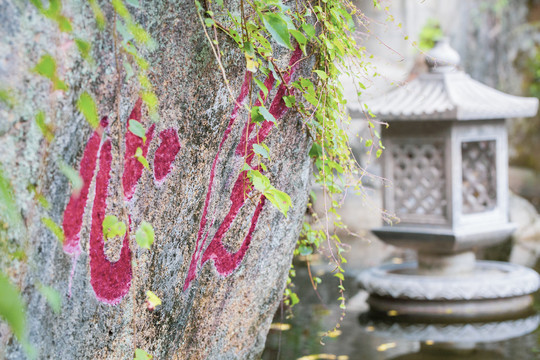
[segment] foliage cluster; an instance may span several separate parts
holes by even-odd
[[[358,95],[365,87],[358,75],[364,67],[364,48],[357,44],[354,33],[357,26],[365,26],[363,16],[349,0],[320,0],[297,3],[285,3],[281,0],[240,0],[240,13],[229,13],[221,0],[208,0],[203,4],[195,0],[194,5],[231,97],[235,101],[221,61],[220,32],[226,34],[244,55],[246,70],[253,73],[252,88],[258,88],[263,97],[256,107],[250,102],[246,107],[252,122],[259,127],[264,121],[277,122],[264,104],[264,99],[272,89],[267,88],[264,82],[265,77],[272,73],[278,85],[283,84],[288,89],[284,99],[286,106],[298,113],[305,130],[313,142],[309,155],[313,160],[316,168],[315,179],[323,191],[326,216],[322,218],[310,211],[311,218],[304,224],[295,254],[309,256],[325,242],[329,260],[335,265],[334,274],[338,281],[339,305],[345,310],[343,255],[345,249],[336,231],[345,228],[337,212],[346,189],[351,187],[356,191],[361,191],[361,180],[355,180],[352,176],[363,172],[351,155],[348,137],[343,126],[348,120],[345,107],[346,102],[340,77],[344,76],[355,77]],[[141,53],[155,48],[155,42],[142,26],[135,21],[127,7],[140,7],[138,0],[126,0],[128,6],[121,0],[111,0],[113,18],[111,24],[96,0],[87,0],[94,14],[97,29],[110,31],[113,39],[119,87],[133,76],[138,81],[142,98],[152,119],[158,122],[159,102],[148,76],[151,66]],[[258,143],[252,148],[258,160],[256,167],[245,164],[242,171],[246,171],[255,189],[260,192],[286,216],[292,202],[288,195],[274,187],[269,178],[267,163],[271,161],[271,151],[265,143]],[[81,56],[91,66],[95,66],[91,43],[75,36],[71,20],[63,14],[61,0],[49,0],[46,8],[40,0],[30,0],[39,13],[57,25],[59,30],[72,36]],[[281,68],[274,57],[286,49],[293,51],[297,45],[304,55],[299,61],[314,64],[310,75],[300,77],[289,83],[284,80],[288,68]],[[70,92],[69,84],[58,75],[56,60],[51,54],[44,54],[33,67],[34,72],[50,81],[52,91]],[[77,108],[93,129],[99,127],[98,108],[93,96],[84,89],[77,98]],[[55,138],[56,124],[46,116],[55,109],[37,111],[36,122],[48,146]],[[15,202],[8,202],[13,192],[5,176],[0,172],[0,196],[6,199],[1,220],[11,224],[10,214],[17,213]],[[374,123],[370,119],[366,108],[366,115],[371,138],[364,141],[369,155],[379,157],[384,149]],[[126,234],[126,225],[113,215],[108,215],[103,224],[105,239]],[[154,230],[148,222],[142,222],[135,235],[139,246],[149,249],[154,241]],[[76,171],[61,162],[58,167],[70,180],[74,193],[80,189],[81,182]],[[58,297],[53,289],[36,284],[55,312],[59,310]],[[63,242],[62,229],[49,217],[44,215],[41,221]],[[39,185],[32,188],[37,202],[45,213],[50,207]],[[285,304],[291,306],[299,302],[289,279],[289,286],[285,292]],[[128,130],[145,141],[145,129],[139,123],[132,121]],[[9,324],[20,334],[24,334],[24,321],[8,319]],[[146,301],[153,307],[160,305],[162,301],[149,290]],[[1,90],[0,101],[12,105],[12,97],[9,91]],[[144,166],[149,166],[141,151],[134,154]],[[136,358],[150,356],[140,349],[136,349]],[[15,304],[21,313],[25,313],[21,302]],[[314,287],[321,281],[315,276],[312,280]],[[6,319],[6,313],[0,307],[0,315]],[[312,222],[320,222],[322,226],[314,226]],[[329,220],[328,214],[334,215],[334,220]],[[12,286],[7,281],[6,292]]]
[[[361,193],[361,180],[355,180],[354,175],[361,177],[363,171],[352,156],[345,127],[349,120],[345,107],[346,101],[340,80],[344,75],[353,78],[359,95],[365,88],[360,77],[365,73],[365,49],[357,44],[355,37],[356,26],[364,26],[365,19],[352,2],[345,0],[321,0],[298,3],[285,3],[281,0],[240,0],[240,15],[225,10],[222,0],[206,0],[204,4],[195,0],[202,26],[208,28],[205,33],[227,84],[227,79],[222,65],[219,32],[226,33],[243,53],[246,61],[246,70],[254,73],[252,87],[260,90],[258,106],[246,105],[252,121],[259,127],[263,120],[276,122],[264,105],[264,99],[270,90],[265,86],[264,79],[270,74],[288,89],[284,100],[287,106],[299,114],[305,130],[314,143],[309,153],[316,167],[315,181],[322,189],[326,215],[320,219],[310,208],[309,217],[303,226],[294,255],[309,256],[324,243],[329,260],[334,266],[334,275],[338,280],[338,302],[345,311],[344,278],[345,249],[336,230],[346,229],[337,211],[348,187]],[[284,215],[291,203],[285,193],[276,199],[262,190],[271,186],[264,162],[269,161],[268,148],[263,142],[254,150],[263,171],[245,164],[243,170],[248,170],[256,189],[260,190]],[[282,53],[284,49],[294,50],[296,45],[301,49],[303,56],[299,61],[314,64],[310,76],[302,76],[288,84],[284,79],[288,68],[279,68],[274,57],[276,53]],[[366,107],[366,116],[371,137],[365,140],[368,155],[379,157],[384,149],[370,113]],[[293,290],[292,278],[296,273],[292,267],[283,300],[286,305],[293,306],[300,300]],[[322,279],[312,276],[312,283],[315,289]],[[374,0],[374,7],[380,5]]]
[[[146,105],[151,119],[158,121],[158,101],[147,75],[150,65],[141,54],[154,46],[154,42],[147,32],[134,19],[122,0],[112,0],[113,19],[109,25],[97,0],[87,0],[96,20],[97,28],[103,31],[111,29],[115,50],[117,71],[120,85],[135,75],[140,87],[140,96]],[[15,200],[14,188],[0,163],[0,241],[2,256],[6,255],[12,261],[26,261],[26,251],[18,245],[15,252],[7,246],[9,238],[8,230],[15,228],[26,228]],[[30,358],[35,358],[37,353],[27,340],[26,329],[25,307],[20,297],[17,287],[13,285],[6,274],[0,268],[0,290],[5,301],[0,301],[0,318],[6,321]],[[77,37],[72,21],[64,14],[61,0],[48,0],[45,4],[40,0],[29,0],[39,13],[57,25],[59,31],[68,34],[76,45],[80,55],[91,67],[95,67],[95,61],[92,56],[92,44],[84,39]],[[59,76],[57,62],[53,55],[45,52],[32,69],[34,73],[50,81],[52,91],[58,91],[67,96],[71,90],[66,81]],[[47,214],[51,207],[41,188],[42,184],[28,185],[28,191],[34,194],[35,203],[41,207],[41,222],[63,243],[64,235],[62,228]],[[55,109],[36,111],[35,122],[45,141],[43,153],[46,158],[50,144],[54,141],[57,127],[53,120]],[[99,111],[93,96],[84,89],[77,98],[76,107],[93,129],[99,127]],[[126,232],[126,224],[113,215],[107,215],[103,223],[104,241],[117,236],[124,236]],[[60,294],[53,288],[36,282],[35,287],[42,295],[55,313],[60,313],[62,300]],[[136,241],[142,248],[149,249],[154,241],[154,231],[152,225],[143,221],[135,233]],[[58,161],[58,170],[69,179],[73,193],[78,193],[82,186],[82,180],[77,171],[62,161]],[[0,101],[12,109],[16,106],[16,97],[10,89],[0,89]],[[137,122],[132,121],[128,130],[145,141],[145,129]],[[161,304],[161,300],[151,291],[147,291],[147,298],[153,309]],[[148,163],[139,147],[135,156],[148,169]],[[140,349],[136,349],[136,357],[150,360],[151,356]],[[133,7],[140,7],[138,0],[125,0]]]

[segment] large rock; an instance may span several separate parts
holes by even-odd
[[[103,31],[99,32],[87,1],[68,1],[62,12],[72,20],[75,35],[91,42],[95,66],[81,59],[71,35],[59,32],[55,23],[39,14],[30,2],[0,0],[0,87],[10,89],[16,100],[13,109],[0,102],[0,152],[26,226],[21,231],[7,229],[8,250],[23,249],[27,257],[17,261],[1,254],[3,268],[20,285],[27,307],[29,339],[43,359],[130,359],[138,347],[160,359],[255,359],[262,350],[270,323],[281,297],[305,209],[311,167],[307,154],[311,145],[297,115],[286,110],[276,87],[270,92],[268,106],[274,98],[273,112],[279,123],[266,138],[272,156],[268,174],[275,186],[291,195],[293,206],[286,218],[261,196],[251,190],[240,175],[244,162],[257,164],[241,151],[247,116],[245,109],[235,109],[191,1],[144,0],[135,15],[157,42],[157,49],[146,54],[152,65],[149,76],[160,101],[160,121],[153,125],[139,101],[137,78],[124,79],[121,51],[115,45],[111,30],[113,15],[109,2],[100,3],[110,25]],[[249,100],[250,74],[245,73],[245,56],[221,33],[222,60],[233,92],[240,102]],[[50,81],[30,71],[46,51],[58,61],[58,75],[70,86],[67,92],[52,91]],[[100,115],[109,117],[94,133],[74,105],[83,90],[93,95]],[[104,247],[101,224],[105,214],[115,215],[132,226],[126,239],[111,239]],[[58,169],[61,161],[80,171],[86,181],[78,201],[72,197],[68,180]],[[136,246],[134,232],[143,220],[152,223],[157,238],[150,251]],[[41,108],[55,125],[56,137],[48,146],[35,123],[35,115]],[[20,346],[1,330],[0,358],[19,359],[26,357]],[[62,311],[56,315],[36,287],[41,284],[55,288],[62,296]],[[40,221],[44,215],[65,226],[66,240],[63,246]],[[128,119],[139,120],[148,130],[146,144],[126,130]],[[145,293],[151,289],[164,303],[152,312],[145,306]],[[299,52],[279,51],[273,56],[284,68]],[[146,153],[151,170],[145,170],[133,156],[138,146]],[[32,185],[53,205],[48,212],[37,204]],[[305,75],[310,64],[301,61],[291,76]],[[228,4],[231,12],[240,13],[237,1]],[[249,133],[251,139],[265,137],[254,130]]]
[[[511,195],[510,200],[510,220],[517,224],[517,229],[513,235],[513,245],[510,257],[510,262],[531,267],[534,267],[540,255],[540,216],[532,204],[525,199],[515,195]]]

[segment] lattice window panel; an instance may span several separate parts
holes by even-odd
[[[464,142],[461,144],[462,162],[462,211],[464,214],[477,213],[491,210],[495,208],[497,204],[496,160],[496,140],[484,141]]]
[[[404,222],[437,223],[445,223],[447,218],[447,208],[445,170],[445,144],[443,140],[426,143],[426,139],[420,139],[414,142],[400,143],[395,144],[392,151],[394,180],[394,200],[396,215]]]

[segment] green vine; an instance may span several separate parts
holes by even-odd
[[[349,120],[345,106],[346,102],[340,80],[341,76],[355,77],[359,95],[365,87],[362,83],[364,49],[357,44],[354,34],[357,26],[364,26],[365,18],[349,0],[319,0],[302,3],[277,0],[240,0],[240,14],[234,14],[226,10],[222,0],[208,0],[203,4],[194,0],[202,27],[211,47],[231,98],[236,101],[221,60],[222,53],[218,33],[225,33],[244,55],[246,70],[253,73],[253,82],[266,97],[271,90],[264,85],[264,78],[272,73],[278,85],[283,84],[287,89],[285,104],[300,115],[302,124],[313,144],[309,153],[316,167],[315,180],[322,187],[325,216],[321,218],[308,207],[309,222],[304,223],[294,255],[309,256],[324,245],[334,266],[333,274],[338,282],[338,301],[342,312],[340,322],[345,314],[344,273],[343,264],[347,262],[343,255],[346,250],[337,233],[339,229],[346,229],[337,212],[343,200],[345,189],[352,188],[358,192],[362,192],[361,181],[364,171],[352,157],[347,134],[343,128]],[[137,23],[122,0],[112,0],[113,22],[108,24],[103,11],[96,0],[88,0],[98,28],[111,31],[114,45],[116,70],[118,75],[116,105],[119,119],[120,89],[124,82],[135,76],[141,90],[139,95],[146,105],[153,121],[158,121],[159,102],[148,76],[150,65],[142,53],[155,48],[155,42],[144,28]],[[271,159],[267,144],[259,143],[253,148],[259,162],[256,168],[245,163],[241,171],[246,171],[255,189],[260,192],[286,216],[292,204],[289,195],[273,186],[267,175],[268,169],[265,163]],[[30,0],[39,13],[56,24],[60,32],[68,34],[76,44],[82,59],[93,65],[92,43],[74,36],[73,23],[63,14],[61,0],[49,0],[46,8],[40,0]],[[314,64],[310,76],[303,76],[289,83],[284,80],[287,69],[279,66],[274,57],[278,47],[294,51],[296,45],[301,49],[303,56],[299,61]],[[65,80],[58,75],[56,61],[52,55],[44,54],[33,68],[34,72],[50,81],[52,90],[67,92],[71,91]],[[93,129],[99,126],[98,108],[92,95],[87,91],[82,91],[77,100],[77,108]],[[36,124],[46,140],[45,157],[55,134],[56,126],[53,119],[47,119],[47,111],[39,110],[36,116]],[[371,138],[364,141],[369,155],[379,157],[384,149],[370,114],[366,108],[366,117]],[[259,126],[265,121],[277,122],[264,105],[254,106],[250,103],[246,107],[254,123]],[[137,244],[149,249],[155,239],[151,224],[144,222],[137,232]],[[112,215],[104,226],[106,236],[113,237],[125,233],[125,225]],[[295,271],[292,267],[283,302],[291,307],[300,301],[291,286]],[[72,168],[60,161],[59,168],[70,180],[73,189],[77,189],[80,178]],[[30,188],[37,203],[47,212],[50,207],[38,184]],[[43,216],[41,221],[62,241],[62,229],[49,216]],[[36,284],[54,308],[58,308],[55,290]],[[8,199],[12,191],[0,171],[0,195]],[[9,90],[0,90],[0,101],[14,107],[14,97]],[[144,138],[145,129],[130,125],[129,131]],[[158,297],[148,295],[153,306],[161,302]],[[316,288],[322,279],[311,276],[312,285]],[[136,357],[143,358],[148,354],[136,348]],[[140,153],[137,159],[147,167],[146,159]],[[130,6],[138,7],[137,0],[126,0]],[[223,11],[214,12],[213,5]],[[330,213],[335,216],[330,224]]]
[[[208,0],[203,4],[195,0],[201,23],[227,85],[228,81],[221,60],[220,45],[217,34],[223,32],[236,43],[246,60],[246,70],[254,73],[253,81],[266,97],[268,90],[262,81],[270,73],[274,73],[274,78],[287,87],[288,92],[284,99],[287,106],[299,114],[305,130],[313,142],[310,153],[317,170],[315,174],[316,183],[322,187],[325,215],[322,219],[310,209],[308,213],[311,220],[304,223],[294,255],[308,256],[325,244],[330,262],[334,265],[333,275],[338,279],[339,305],[343,311],[340,322],[345,314],[344,271],[342,265],[347,262],[343,255],[346,249],[336,231],[345,228],[337,211],[341,204],[345,189],[352,187],[358,192],[362,192],[361,181],[364,170],[353,160],[348,138],[344,128],[349,119],[345,107],[346,102],[339,78],[344,75],[355,78],[359,96],[364,87],[360,77],[364,72],[364,49],[357,44],[354,35],[357,24],[364,26],[364,17],[349,0],[319,0],[312,2],[298,3],[284,2],[280,0],[240,0],[240,14],[232,14],[228,11],[215,12],[213,7],[223,8],[223,0]],[[310,61],[314,64],[310,77],[301,77],[289,84],[283,81],[286,69],[279,68],[273,56],[279,46],[293,51],[295,42],[304,55],[300,62]],[[365,142],[368,154],[379,157],[384,149],[374,123],[369,120],[372,116],[366,109],[366,117],[371,135]],[[284,296],[284,304],[294,306],[299,300],[293,289],[292,278],[296,273],[292,267]],[[245,106],[251,115],[252,122],[259,124],[261,116],[270,121],[267,109],[262,106]],[[250,171],[250,179],[271,184],[265,174],[245,164],[244,169]],[[255,150],[264,171],[265,153]],[[285,214],[282,203],[269,197],[269,200]],[[321,279],[317,277],[311,277],[312,285],[316,288]],[[329,218],[330,213],[335,217],[331,225]],[[319,223],[323,226],[314,226],[310,222]],[[232,92],[229,87],[229,95],[234,99]],[[360,180],[354,177],[360,174]],[[378,1],[373,4],[378,7]]]
[[[141,89],[139,94],[148,109],[148,113],[154,122],[159,121],[158,110],[159,102],[148,77],[149,64],[142,54],[147,50],[153,49],[155,43],[145,29],[135,21],[122,0],[113,0],[111,4],[114,16],[112,24],[108,24],[104,13],[96,0],[88,0],[99,30],[111,30],[113,39],[118,80],[117,99],[117,110],[120,103],[120,91],[124,82],[135,76]],[[0,250],[4,259],[4,252],[8,262],[19,261],[26,262],[27,233],[23,231],[28,226],[21,217],[15,201],[14,190],[0,163]],[[11,266],[3,266],[0,270],[0,292],[8,295],[0,304],[0,317],[6,321],[21,344],[29,358],[37,358],[37,352],[28,342],[26,332],[25,306],[15,285],[10,282],[8,274],[4,274],[3,270]],[[44,6],[42,0],[29,0],[39,13],[56,24],[59,31],[68,35],[75,44],[82,59],[93,67],[96,63],[92,56],[92,43],[76,36],[71,19],[64,15],[61,0],[48,0]],[[51,91],[58,91],[66,95],[71,90],[66,81],[59,76],[57,69],[57,61],[50,53],[44,53],[31,70],[35,74],[49,80],[51,85]],[[37,183],[28,185],[27,190],[32,195],[39,212],[43,214],[40,218],[45,227],[63,244],[64,234],[62,228],[47,214],[51,207],[43,193],[39,178]],[[37,110],[35,122],[45,141],[39,173],[44,174],[51,143],[54,141],[57,128],[53,117],[47,115],[55,111]],[[93,129],[99,127],[99,116],[98,107],[92,95],[83,89],[77,100],[76,107]],[[59,313],[61,306],[61,297],[56,290],[38,282],[33,285],[46,300],[55,313]],[[125,234],[126,225],[114,216],[108,215],[103,223],[106,239]],[[143,221],[135,234],[138,245],[149,249],[154,241],[154,231],[152,225]],[[60,159],[57,165],[60,172],[68,178],[73,192],[79,191],[82,186],[82,180],[77,172]],[[0,89],[0,101],[10,109],[17,106],[16,96],[11,89]],[[12,246],[10,241],[19,228],[24,234],[16,236],[26,240],[22,246]],[[153,309],[161,304],[160,299],[150,291],[152,295],[150,301]],[[141,153],[136,157],[148,169],[148,162]],[[134,349],[136,355],[139,359],[146,353],[140,349]],[[138,6],[138,0],[126,0],[133,8]],[[139,137],[141,129],[134,129],[130,127],[130,131]],[[144,128],[142,137],[144,141]],[[33,206],[30,211],[35,211]]]

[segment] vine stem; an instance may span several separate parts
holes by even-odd
[[[234,96],[234,95],[230,86],[228,78],[227,78],[225,70],[221,61],[221,58],[218,51],[215,48],[206,28],[206,26],[198,8],[197,7],[197,1],[195,0],[194,3],[197,10],[196,11],[206,37],[211,47],[215,57],[217,61],[225,83],[230,97],[238,107],[242,107],[242,105],[238,103]]]
[[[324,302],[317,289],[317,287],[314,283],[309,259],[306,260],[309,277],[313,288],[317,296],[323,305],[324,305]]]

